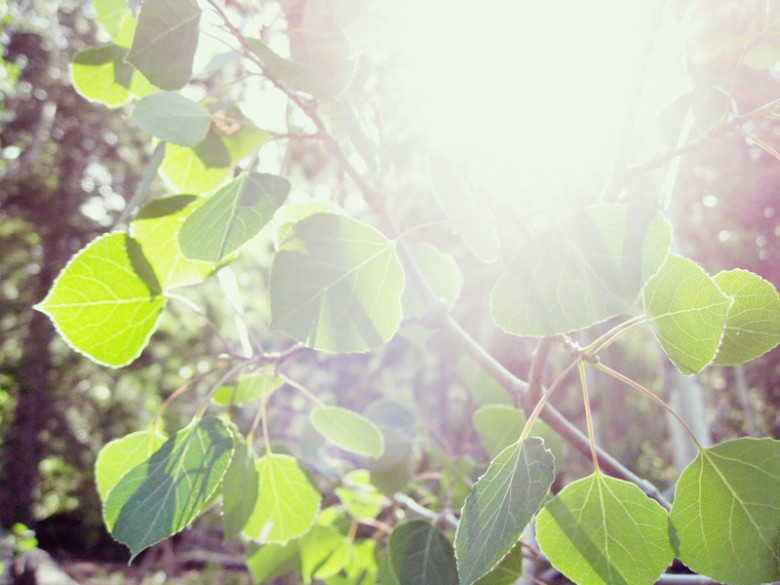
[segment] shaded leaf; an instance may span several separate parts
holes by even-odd
[[[142,72],[149,81],[161,89],[174,90],[181,88],[189,81],[192,74],[193,59],[198,39],[201,10],[196,0],[145,0],[141,5],[135,37],[127,57],[128,62]]]
[[[274,212],[282,205],[290,189],[290,183],[280,176],[252,172],[245,174],[221,188],[196,209],[184,222],[179,232],[179,242],[182,252],[187,258],[216,263],[231,255],[259,232],[273,217]]]
[[[475,484],[464,505],[455,540],[455,551],[462,585],[471,585],[492,570],[513,548],[549,491],[554,477],[554,459],[540,439],[530,438],[506,448],[493,461],[485,474]]]
[[[699,372],[713,360],[720,344],[727,313],[732,302],[703,270],[691,260],[675,255],[670,255],[661,270],[646,286],[644,292],[645,311],[656,336],[668,357],[681,372],[687,375]]]
[[[397,402],[389,400],[380,400],[371,404],[364,412],[364,416],[370,420],[380,429],[385,441],[385,451],[383,455],[368,465],[373,482],[382,493],[391,496],[405,486],[411,477],[411,470],[414,458],[413,442],[417,432],[417,421],[415,416],[409,409]]]
[[[319,510],[321,499],[319,494],[312,486],[294,458],[284,455],[269,454],[257,460],[257,470],[259,477],[259,496],[251,516],[244,530],[244,534],[263,543],[285,544],[289,541],[305,534],[311,527]]]
[[[232,433],[222,421],[213,416],[192,423],[169,439],[147,460],[130,470],[109,493],[104,506],[104,518],[113,537],[129,547],[134,558],[144,549],[184,529],[200,514],[220,484],[232,457],[234,447]]]
[[[536,526],[539,545],[552,564],[570,579],[581,585],[652,585],[672,562],[674,553],[669,542],[667,513],[658,503],[650,499],[634,484],[595,473],[588,477],[569,484],[538,513]]]
[[[267,544],[260,546],[250,544],[247,560],[247,566],[253,578],[256,583],[267,583],[275,578],[298,569],[300,564],[298,540],[285,545],[273,544]]]
[[[452,546],[445,536],[434,526],[422,520],[414,520],[395,527],[389,538],[389,554],[391,566],[399,585],[428,585],[434,583],[438,585],[458,585],[458,573]]]
[[[772,349],[780,343],[780,296],[771,284],[757,275],[744,270],[732,270],[727,272],[721,272],[713,279],[722,292],[735,300],[727,312],[723,338],[713,363],[721,365],[734,365],[746,362],[758,357]]]
[[[642,206],[611,204],[600,204],[591,206],[566,219],[550,231],[529,241],[496,284],[491,294],[492,315],[497,325],[508,333],[526,336],[548,336],[585,328],[622,313],[631,312],[633,303],[645,282],[658,271],[667,255],[671,241],[671,228],[660,213]]]
[[[670,514],[672,543],[679,558],[691,569],[716,580],[739,585],[756,585],[780,580],[780,440],[742,438],[725,442],[700,451],[697,457],[682,473],[677,483],[673,504]]]
[[[492,458],[518,440],[525,424],[525,415],[521,410],[505,405],[489,405],[477,409],[473,415],[473,423],[480,440]]]
[[[522,546],[518,544],[512,550],[499,564],[486,575],[477,581],[475,585],[514,585],[523,574],[524,551]]]
[[[34,307],[49,316],[60,334],[72,348],[99,363],[113,367],[121,367],[133,361],[145,347],[157,326],[162,309],[166,302],[152,268],[144,256],[137,242],[122,233],[110,233],[95,239],[73,257],[60,273],[45,299]]]
[[[243,438],[239,434],[236,438],[234,454],[224,477],[222,488],[222,499],[224,534],[224,540],[227,541],[238,536],[246,525],[254,509],[258,498],[259,480],[254,453]]]
[[[145,97],[137,103],[129,120],[146,133],[171,143],[186,146],[193,146],[204,139],[209,129],[211,119],[210,114],[207,110],[198,104],[176,93],[162,92]]]
[[[381,432],[373,423],[364,417],[350,410],[338,407],[328,407],[324,406],[315,408],[310,412],[310,421],[316,430],[328,440],[343,450],[362,455],[378,458],[384,451],[384,440]]]
[[[401,317],[401,297],[404,286],[404,274],[395,250],[395,244],[374,228],[351,218],[334,214],[314,214],[295,224],[279,249],[273,263],[270,276],[272,327],[315,349],[332,352],[364,352],[379,346],[388,341],[399,328]]]
[[[148,459],[166,440],[167,436],[159,430],[146,430],[133,433],[111,441],[101,448],[96,459],[95,466],[95,481],[101,502],[105,502],[107,496],[110,490],[119,482],[123,475],[139,464]]]
[[[189,260],[182,255],[177,244],[177,235],[183,220],[190,215],[202,200],[195,195],[175,195],[170,197],[155,200],[140,209],[130,227],[130,233],[140,244],[144,254],[151,264],[163,289],[167,290],[200,282],[214,270],[212,263]]]

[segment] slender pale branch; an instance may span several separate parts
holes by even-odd
[[[584,363],[580,361],[578,365],[582,390],[588,436],[590,442],[592,459],[593,461],[596,473],[600,472],[596,448],[595,436],[589,399],[587,379]]]

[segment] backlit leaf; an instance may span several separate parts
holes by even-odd
[[[647,207],[613,204],[599,204],[587,208],[564,220],[551,231],[528,241],[491,292],[491,307],[494,320],[505,332],[526,336],[548,336],[585,328],[622,313],[631,312],[633,303],[645,282],[658,271],[667,255],[671,241],[670,224],[657,212]]]
[[[270,278],[272,327],[315,349],[331,352],[363,352],[382,345],[395,334],[401,322],[401,297],[404,286],[404,274],[396,253],[395,244],[374,228],[351,218],[334,214],[315,214],[295,224],[283,242],[273,262]]]
[[[389,505],[389,501],[385,496],[378,492],[377,488],[371,483],[371,476],[367,470],[357,469],[346,473],[342,479],[342,486],[334,488],[334,493],[345,507],[348,514],[353,518],[357,519],[376,518],[385,506]]]
[[[314,580],[322,580],[332,576],[345,568],[350,558],[350,541],[336,529],[330,526],[315,525],[301,540],[299,544],[301,560],[301,572],[305,583],[310,583]]]
[[[168,290],[178,287],[198,283],[214,271],[212,263],[189,260],[182,255],[177,244],[177,235],[183,220],[191,214],[201,201],[196,195],[175,195],[170,197],[155,200],[140,209],[130,228],[131,234],[140,244],[144,254],[151,264],[163,289]]]
[[[414,520],[396,527],[390,535],[389,544],[389,553],[391,566],[399,585],[427,585],[435,583],[439,585],[458,585],[458,574],[452,546],[445,536],[434,526],[422,520]]]
[[[165,156],[160,168],[161,175],[174,189],[184,193],[195,193],[199,194],[211,191],[230,177],[232,166],[258,147],[268,138],[268,133],[258,129],[240,117],[237,122],[241,124],[235,134],[227,135],[217,133],[215,129],[211,128],[204,139],[194,146],[190,147],[169,144],[166,149]]]
[[[127,15],[131,14],[129,7],[126,0],[91,0],[95,10],[95,17],[98,23],[105,28],[112,38],[117,36],[121,22]]]
[[[167,436],[158,430],[146,430],[133,433],[109,442],[99,451],[95,464],[95,480],[100,499],[104,503],[110,490],[119,482],[123,475],[139,464],[148,459],[166,440]]]
[[[211,196],[184,221],[179,233],[179,241],[182,252],[187,258],[216,263],[230,255],[256,235],[272,218],[274,213],[283,203],[290,189],[290,183],[285,179],[275,175],[256,173],[247,173],[226,185]]]
[[[545,447],[542,440],[532,437],[508,447],[495,458],[484,475],[479,479],[466,499],[455,539],[455,548],[461,585],[471,585],[492,570],[513,548],[549,491],[554,477],[554,463],[552,455]]]
[[[683,472],[678,480],[670,516],[671,523],[670,536],[678,557],[691,569],[716,580],[737,585],[756,585],[780,580],[780,440],[742,438],[725,442],[700,451],[698,456]]]
[[[283,455],[269,454],[257,460],[257,470],[259,477],[259,496],[251,516],[244,530],[244,534],[262,543],[285,544],[289,541],[305,534],[313,524],[320,507],[321,497],[311,484],[293,457]]]
[[[258,496],[259,480],[254,453],[242,437],[237,435],[234,454],[224,477],[222,488],[222,499],[224,534],[225,542],[239,535],[246,525],[254,509]]]
[[[727,314],[723,338],[714,362],[720,365],[733,365],[746,362],[762,355],[780,343],[780,298],[772,285],[757,275],[744,270],[733,270],[726,272],[722,272],[715,276],[714,280],[723,293],[735,299]]]
[[[267,373],[261,372],[256,372],[239,377],[236,387],[228,386],[224,386],[218,389],[212,399],[215,403],[223,405],[234,404],[240,404],[270,395],[275,390],[283,385],[283,380],[271,372]]]
[[[155,90],[137,70],[123,60],[128,50],[114,44],[110,44],[99,47],[84,49],[74,56],[71,66],[71,74],[74,86],[78,93],[88,100],[106,105],[112,108],[119,107],[129,102],[133,96],[147,95]]]
[[[167,90],[175,90],[184,86],[189,80],[192,74],[193,59],[198,39],[201,9],[195,0],[145,0],[142,4],[138,19],[138,23],[132,46],[127,56],[127,61],[143,73],[146,78],[159,88]]]
[[[481,441],[492,458],[509,446],[517,441],[525,424],[525,416],[521,410],[505,405],[489,405],[477,409],[473,415],[474,426]]]
[[[137,103],[129,120],[146,133],[171,143],[186,146],[193,146],[204,139],[209,129],[211,118],[210,113],[200,105],[176,93],[166,92],[159,92],[144,98]]]
[[[670,359],[683,374],[690,375],[700,371],[713,360],[720,344],[727,313],[732,302],[703,270],[691,260],[675,255],[670,255],[661,270],[644,288],[644,304],[647,317],[659,342]]]
[[[310,421],[316,430],[331,442],[343,450],[362,455],[378,458],[384,451],[384,439],[377,426],[363,416],[344,408],[323,406],[311,410]]]
[[[476,195],[470,190],[465,181],[445,158],[435,154],[431,154],[428,161],[429,173],[434,193],[438,202],[447,215],[455,221],[454,229],[460,236],[471,251],[482,261],[487,263],[497,261],[499,254],[499,245],[497,233],[492,224],[488,221],[480,222],[475,220],[481,219],[487,220],[491,219],[485,212],[485,207]]]
[[[552,564],[570,579],[581,585],[652,585],[674,559],[674,553],[669,542],[667,513],[658,503],[650,499],[634,484],[595,473],[588,477],[569,484],[538,513],[536,526],[539,545]]]
[[[423,278],[435,296],[442,300],[450,307],[454,306],[460,294],[462,286],[462,278],[460,269],[452,256],[441,251],[433,245],[422,242],[414,242],[409,244],[409,250]],[[416,286],[409,286],[405,288],[403,301],[405,314],[409,314],[426,309],[419,297],[419,293]]]
[[[157,326],[162,309],[166,302],[154,273],[136,241],[122,233],[111,233],[95,239],[71,259],[57,278],[45,299],[35,307],[49,316],[60,334],[74,349],[99,363],[113,367],[121,367],[133,361],[143,350]]]
[[[169,439],[148,459],[128,472],[110,492],[104,506],[104,518],[113,537],[129,547],[134,558],[144,549],[178,532],[188,526],[201,512],[219,486],[232,458],[234,446],[232,433],[222,421],[213,416],[192,423]]]

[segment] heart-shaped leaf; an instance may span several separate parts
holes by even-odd
[[[343,450],[376,458],[380,457],[384,451],[384,440],[382,434],[376,425],[361,415],[344,408],[323,406],[313,409],[310,415],[310,421],[316,430],[331,442]]]
[[[145,97],[137,103],[129,120],[146,133],[171,143],[186,146],[193,146],[203,140],[208,132],[211,120],[210,113],[200,105],[176,93],[161,92]]]
[[[304,219],[292,226],[275,257],[270,276],[272,327],[315,349],[332,352],[364,352],[386,343],[397,332],[401,319],[401,297],[404,287],[404,274],[393,243],[373,227],[348,217],[336,214],[315,214]]]
[[[220,419],[209,417],[192,423],[169,439],[145,461],[126,473],[109,493],[104,508],[104,518],[113,537],[129,547],[134,558],[144,549],[184,529],[200,514],[219,486],[230,463],[234,448],[232,432]]]
[[[166,440],[167,436],[158,430],[146,430],[133,433],[109,442],[99,451],[95,464],[95,481],[100,499],[104,503],[110,490],[119,482],[123,475],[139,464],[148,459]]]
[[[589,585],[652,585],[673,560],[674,553],[669,542],[667,513],[661,506],[649,498],[633,484],[596,473],[588,477],[569,484],[539,512],[536,525],[539,545],[552,564],[574,582]]]
[[[57,278],[45,299],[35,307],[49,316],[60,334],[71,347],[99,363],[113,367],[122,367],[138,357],[156,328],[166,299],[162,294],[156,277],[137,242],[123,233],[111,233],[95,239],[72,258]]]
[[[663,349],[677,368],[685,375],[696,374],[712,361],[719,347],[726,320],[726,316],[732,301],[699,266],[690,260],[676,255],[670,255],[661,270],[644,288],[644,304],[647,317]]]
[[[736,585],[756,585],[780,580],[780,440],[742,438],[725,442],[700,451],[697,457],[682,473],[677,483],[673,504],[670,514],[672,543],[679,558],[691,569],[716,580]]]

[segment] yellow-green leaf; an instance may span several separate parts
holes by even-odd
[[[72,258],[57,278],[45,299],[35,307],[49,316],[60,334],[72,348],[99,363],[113,367],[121,367],[133,361],[143,350],[157,326],[162,309],[166,301],[154,272],[137,242],[123,233],[111,233],[95,239]]]
[[[384,440],[382,434],[376,425],[364,417],[354,412],[344,408],[323,406],[313,409],[310,415],[310,420],[315,429],[333,444],[346,451],[376,458],[380,457],[384,451]]]
[[[95,481],[100,499],[104,503],[110,490],[119,482],[123,475],[142,462],[149,458],[167,439],[167,435],[158,430],[146,430],[133,433],[109,442],[99,451],[95,464]]]

